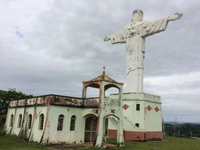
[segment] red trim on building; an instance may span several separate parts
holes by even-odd
[[[160,131],[145,132],[129,131],[124,131],[124,139],[127,140],[142,141],[149,140],[147,141],[152,140],[162,140],[162,132]],[[117,136],[117,130],[109,129],[108,132],[108,137],[111,138],[116,138]]]
[[[142,141],[146,140],[145,139],[145,135],[144,132],[129,131],[124,131],[124,138],[127,140]]]
[[[162,132],[160,131],[152,131],[150,132],[146,132],[146,140],[162,140],[163,138]]]
[[[108,137],[111,138],[116,138],[117,136],[117,130],[109,129],[108,130]]]

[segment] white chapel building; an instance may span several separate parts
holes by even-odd
[[[118,82],[106,75],[105,70],[101,75],[91,80],[83,82],[83,95],[81,98],[75,97],[56,95],[44,95],[31,98],[11,101],[8,108],[5,126],[6,133],[9,135],[16,135],[24,138],[28,141],[32,141],[47,144],[55,144],[64,143],[68,144],[73,143],[95,142],[97,146],[100,146],[104,137],[113,138],[117,138],[118,142],[123,144],[124,139],[129,140],[143,141],[150,140],[162,140],[162,111],[160,97],[154,95],[142,93],[122,93],[123,83]],[[99,90],[99,97],[87,97],[87,87],[98,88]],[[116,94],[112,94],[106,98],[105,91],[112,87],[117,88],[119,92]]]

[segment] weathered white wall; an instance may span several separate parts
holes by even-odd
[[[30,141],[40,142],[43,134],[42,144],[43,143],[47,143],[45,144],[52,143],[83,143],[84,141],[85,127],[85,119],[90,116],[93,115],[95,116],[96,112],[96,108],[84,108],[86,109],[80,108],[63,106],[55,105],[51,105],[48,107],[48,105],[35,105],[37,106],[32,105],[32,106],[25,107],[11,108],[8,109],[7,118],[5,125],[5,129],[7,132],[7,134],[10,134],[11,128],[13,129],[12,130],[11,134],[18,135],[19,135],[20,130],[26,131],[26,138],[29,138],[29,142]],[[60,115],[62,114],[64,115],[63,130],[57,130],[58,120],[59,115]],[[76,117],[75,129],[74,131],[70,131],[70,124],[71,118],[74,114]],[[43,130],[39,130],[39,118],[41,114],[44,114],[44,123]],[[22,129],[18,127],[18,122],[20,113],[21,115],[22,113],[22,121],[24,116],[24,122],[23,127]],[[32,114],[32,129],[28,129],[28,118],[29,114]],[[14,123],[12,127],[11,127],[10,126],[10,118],[13,113]],[[45,129],[45,125],[46,117],[48,117],[47,119],[46,130]],[[24,108],[25,110],[25,118],[24,115]],[[48,114],[47,112],[48,108],[49,108]]]
[[[128,93],[123,95],[123,106],[127,105],[129,107],[125,109],[123,107],[123,129],[126,131],[137,131],[141,132],[156,131],[162,131],[162,111],[160,97],[154,95],[142,93]],[[110,119],[109,122],[109,129],[116,129],[116,123],[115,119]],[[136,104],[140,104],[140,111],[137,111],[136,108]],[[146,108],[150,105],[152,109],[150,111]],[[156,112],[155,109],[157,106],[159,109],[160,110]],[[139,123],[139,127],[138,127],[134,124]],[[116,97],[116,95],[111,95],[111,97]]]
[[[82,118],[83,110],[82,108],[67,107],[51,105],[51,107],[49,113],[49,117],[47,127],[48,127],[45,133],[44,142],[47,138],[49,143],[63,143],[61,142],[70,143],[82,143],[84,140],[84,125],[85,121],[83,117]],[[57,130],[58,120],[59,115],[60,115],[63,114],[64,116],[63,126],[63,130]],[[70,131],[70,124],[71,118],[74,114],[76,116],[75,129],[74,131]]]
[[[32,132],[34,130],[30,131],[32,130],[28,128],[29,122],[29,118],[28,117],[31,113],[32,115],[32,121],[33,123],[34,115],[34,107],[33,106],[29,107],[24,108],[27,110],[25,110],[26,114],[25,112],[25,116],[24,120],[25,118],[23,128],[24,132],[26,132],[26,137],[29,138],[29,136]]]
[[[36,109],[34,118],[34,123],[32,129],[33,127],[32,132],[30,136],[30,139],[31,141],[40,142],[41,138],[44,128],[43,126],[43,130],[39,130],[39,118],[42,113],[44,114],[44,123],[45,125],[46,116],[47,106],[37,106]]]
[[[123,101],[123,105],[127,104],[130,107],[125,110],[123,109],[124,125],[124,130],[131,131],[144,131],[144,102],[140,100],[129,100],[127,99]],[[136,104],[140,104],[140,111],[136,111]],[[139,123],[139,127],[135,126],[136,123]]]
[[[12,127],[10,126],[11,118],[12,113],[14,117],[15,115],[15,108],[8,108],[6,119],[6,121],[4,127],[6,131],[7,134],[10,133]]]
[[[149,102],[145,102],[145,127],[146,131],[162,131],[162,111],[161,104]],[[150,111],[146,108],[149,106],[153,107],[152,108]],[[155,109],[156,107],[160,109],[157,112]]]
[[[7,113],[7,117],[5,125],[5,129],[8,134],[12,134],[19,135],[20,130],[22,131],[26,131],[26,137],[31,141],[40,142],[42,138],[42,143],[80,143],[84,142],[85,126],[85,119],[92,115],[97,117],[97,108],[85,108],[56,105],[51,104],[49,107],[46,102],[42,103],[44,99],[38,97],[27,102],[29,106],[23,106],[23,100],[19,101],[19,105],[16,109],[15,106],[17,101],[12,101],[9,108]],[[160,98],[159,96],[141,93],[130,93],[128,94],[123,94],[123,102],[122,106],[123,112],[123,128],[125,131],[142,132],[162,131],[162,110]],[[114,117],[109,117],[109,129],[117,129],[118,120]],[[63,131],[57,131],[58,118],[62,113],[64,116]],[[70,131],[70,120],[73,115],[77,116],[76,117],[76,123],[74,131]],[[44,125],[43,130],[39,130],[39,118],[42,113],[44,114]],[[18,127],[19,117],[20,114],[22,114],[22,119],[24,119],[24,124],[22,129]],[[32,130],[28,128],[28,118],[29,114],[32,114]],[[14,121],[13,127],[10,127],[10,118],[13,113]],[[136,104],[140,104],[140,109],[138,112],[136,109]],[[118,98],[118,95],[111,95],[111,98]],[[44,132],[46,117],[47,119],[46,129]],[[139,128],[134,124],[139,123]],[[33,104],[33,101],[36,102],[36,105]],[[149,106],[152,109],[148,109]],[[25,116],[23,115],[25,111]]]
[[[16,113],[14,115],[14,121],[12,130],[11,134],[18,135],[20,131],[21,128],[19,126],[18,128],[19,118],[20,113],[22,116],[22,120],[24,116],[24,108],[19,108],[15,111]]]

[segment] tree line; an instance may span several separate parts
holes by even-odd
[[[200,124],[190,123],[186,123],[182,124],[165,124],[164,127],[165,129],[164,132],[165,130],[164,134],[168,136],[183,137],[200,137]]]
[[[17,90],[13,88],[10,88],[10,89],[6,91],[4,90],[0,90],[0,127],[3,123],[4,125],[6,115],[9,102],[13,100],[17,100],[21,99],[30,98],[34,96],[32,95],[27,95],[19,91],[15,91]]]
[[[9,89],[8,91],[0,90],[0,114],[3,115],[1,114],[6,114],[7,112],[7,108],[10,101],[15,100],[29,98],[34,96],[32,95],[27,95],[19,91],[16,91],[16,89]]]

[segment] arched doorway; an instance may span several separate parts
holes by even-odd
[[[85,131],[84,142],[94,142],[96,139],[96,133],[97,121],[97,117],[95,116],[91,116],[85,119]]]

